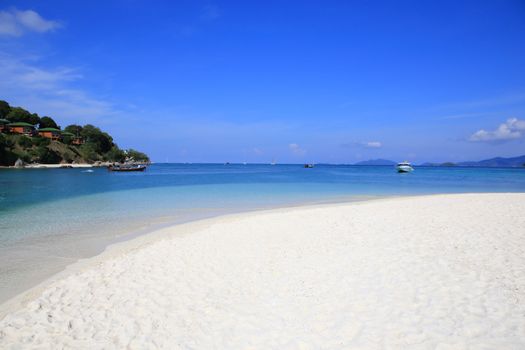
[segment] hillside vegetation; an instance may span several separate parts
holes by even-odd
[[[35,126],[36,131],[30,135],[24,135],[11,132],[6,127],[0,134],[0,165],[12,165],[19,159],[27,163],[42,163],[46,164],[67,163],[93,163],[98,161],[121,162],[127,161],[148,162],[149,158],[146,154],[132,149],[124,150],[120,149],[111,136],[97,127],[89,124],[83,126],[77,125],[69,125],[62,129],[51,117],[45,116],[41,117],[20,107],[12,107],[6,102],[0,100],[0,120],[4,119],[4,124],[9,123],[23,122]],[[39,135],[37,130],[52,129],[60,136],[58,140],[52,140]],[[80,140],[81,144],[75,144],[74,140]]]

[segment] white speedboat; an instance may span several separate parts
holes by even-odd
[[[414,170],[413,168],[409,162],[405,161],[405,162],[398,163],[396,166],[397,171],[400,173],[405,173],[410,172]]]

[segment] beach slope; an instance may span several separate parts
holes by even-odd
[[[230,216],[165,229],[145,238],[125,243],[125,249],[112,250],[27,296],[28,301],[0,321],[0,348],[148,349],[153,348],[178,349],[516,349],[525,347],[525,194],[465,194],[398,198],[354,203],[274,210]]]

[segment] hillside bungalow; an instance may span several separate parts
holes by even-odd
[[[0,133],[9,131],[7,126],[10,122],[9,120],[5,119],[0,119]]]
[[[53,140],[57,141],[61,140],[62,137],[61,132],[59,129],[53,128],[41,128],[43,129],[39,129],[38,132],[39,136]]]
[[[62,136],[65,137],[67,137],[71,139],[71,144],[76,145],[80,145],[84,144],[84,140],[82,137],[74,135],[73,133],[67,132],[62,132]]]
[[[77,145],[81,145],[85,143],[85,141],[82,137],[78,136],[75,136],[72,141],[72,144]]]
[[[18,134],[22,134],[28,136],[33,136],[33,135],[35,131],[35,127],[32,125],[28,123],[22,122],[14,122],[16,123],[11,123],[7,125],[8,129],[10,133]]]

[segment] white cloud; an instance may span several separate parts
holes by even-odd
[[[289,145],[289,149],[293,155],[298,156],[303,156],[306,154],[306,150],[302,148],[297,144],[296,143],[292,143],[290,144]]]
[[[60,83],[74,81],[82,78],[82,75],[71,68],[66,68],[44,69],[33,64],[29,64],[20,59],[18,59],[5,55],[0,57],[0,72],[2,75],[3,80],[0,84],[13,87],[26,87],[35,90],[55,89]]]
[[[42,33],[55,30],[61,26],[57,21],[47,20],[40,16],[37,12],[30,10],[21,11],[16,9],[11,9],[6,11],[0,11],[0,35],[13,36],[21,36],[28,32],[35,32]]]
[[[347,143],[340,145],[343,147],[353,147],[355,146],[365,148],[373,149],[377,149],[382,147],[382,143],[379,141],[369,141],[367,142],[355,142]]]
[[[470,136],[468,140],[474,142],[502,142],[521,138],[524,134],[525,130],[525,120],[521,120],[516,118],[510,118],[505,122],[499,125],[498,129],[491,131],[487,131],[483,129],[479,130]]]
[[[2,91],[2,98],[14,105],[19,104],[28,109],[35,111],[40,114],[47,114],[65,119],[90,122],[105,116],[113,115],[119,113],[111,103],[93,97],[81,89],[74,88],[74,84],[82,79],[82,75],[75,69],[67,67],[51,68],[45,68],[38,64],[38,59],[34,57],[30,59],[16,58],[6,55],[0,55],[0,91]]]
[[[371,141],[363,143],[363,146],[367,148],[380,148],[382,147],[382,143],[378,141]]]

